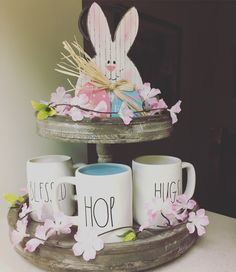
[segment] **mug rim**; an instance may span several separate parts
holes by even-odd
[[[133,159],[132,162],[139,165],[148,166],[165,166],[174,165],[182,162],[183,161],[179,158],[173,156],[163,155],[142,155],[144,156],[140,156]],[[141,160],[146,158],[155,158],[168,159],[168,162],[164,162],[160,163],[156,162],[152,163],[146,162]],[[139,161],[140,159],[141,161]]]
[[[109,177],[114,176],[121,175],[130,171],[131,171],[131,170],[130,166],[124,164],[118,163],[94,163],[92,164],[88,164],[81,167],[77,168],[75,174],[78,175],[78,174],[83,176],[96,177]],[[80,170],[85,168],[88,167],[92,166],[95,165],[113,165],[122,166],[126,168],[126,171],[117,173],[110,174],[104,175],[93,175],[82,173],[81,174]]]
[[[38,164],[59,163],[63,163],[71,160],[71,157],[66,155],[58,155],[54,154],[56,155],[45,155],[34,157],[28,160],[27,163]],[[46,159],[52,159],[51,161]],[[54,159],[57,158],[57,160]]]

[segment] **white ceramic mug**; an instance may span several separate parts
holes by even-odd
[[[45,220],[46,218],[53,219],[52,196],[52,192],[53,188],[57,182],[58,178],[64,176],[73,176],[74,172],[72,160],[69,156],[59,155],[46,155],[30,159],[27,163],[27,183],[29,198],[29,202],[33,210],[31,214],[32,219],[35,221],[41,222]],[[73,185],[69,184],[61,184],[57,195],[57,199],[60,207],[63,212],[68,215],[73,215],[75,211],[75,202],[73,198],[74,193],[74,189]],[[37,210],[43,203],[43,215],[42,219],[39,219],[35,210]]]
[[[178,158],[167,156],[150,155],[148,156],[142,156],[137,158],[132,161],[133,179],[133,188],[134,194],[133,198],[134,202],[134,217],[135,221],[141,225],[145,225],[147,222],[147,214],[146,205],[151,202],[155,198],[160,198],[162,202],[169,198],[173,201],[175,201],[177,195],[183,194],[182,193],[183,188],[182,183],[182,169],[185,168],[187,169],[187,184],[184,193],[186,195],[190,198],[193,196],[195,188],[196,179],[195,170],[192,164],[187,162],[183,162]]]
[[[127,165],[111,163],[98,163],[81,167],[76,170],[76,177],[63,177],[57,180],[57,183],[54,188],[53,200],[53,204],[55,212],[60,211],[59,202],[57,198],[58,190],[59,186],[66,184],[70,185],[72,184],[76,186],[76,194],[75,198],[77,199],[78,207],[78,215],[70,217],[73,224],[78,226],[80,230],[92,229],[98,234],[100,234],[114,229],[132,226],[133,221],[132,208],[132,175],[131,168]]]

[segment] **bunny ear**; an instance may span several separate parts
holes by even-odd
[[[110,44],[111,40],[111,36],[109,26],[106,18],[100,6],[95,2],[91,5],[91,6],[88,13],[87,22],[87,26],[90,38],[91,41],[94,47],[96,53],[98,53],[100,48],[102,44],[105,45],[108,43]]]
[[[120,44],[121,47],[124,47],[124,51],[125,50],[127,54],[132,45],[134,41],[138,31],[139,22],[139,18],[137,10],[135,7],[131,7],[126,13],[121,20],[116,30],[115,35],[115,40],[116,44]]]

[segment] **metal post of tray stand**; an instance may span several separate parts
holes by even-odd
[[[112,162],[112,157],[111,144],[96,144],[96,150],[98,157],[98,162],[101,163],[105,163]]]

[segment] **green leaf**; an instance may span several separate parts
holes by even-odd
[[[13,205],[16,203],[18,197],[12,194],[6,193],[3,194],[3,199],[9,204],[12,206]]]
[[[127,242],[128,241],[132,241],[136,240],[136,236],[135,232],[131,231],[133,232],[128,233],[124,238],[123,236],[123,241]]]
[[[22,203],[24,202],[24,198],[21,196],[19,197],[15,195],[8,193],[4,193],[3,196],[3,198],[11,207],[15,205],[17,201],[18,202]]]
[[[48,114],[50,117],[56,115],[56,112],[53,108],[49,107],[50,108],[50,112],[49,110]]]
[[[42,110],[38,112],[37,115],[37,119],[39,120],[43,120],[47,119],[49,115],[47,111],[43,110]]]
[[[128,242],[126,241],[131,241],[136,240],[136,232],[135,234],[134,230],[129,230],[123,233],[124,234],[118,235],[118,236],[122,238],[123,241]]]
[[[40,111],[46,108],[48,106],[44,104],[41,104],[33,100],[32,99],[31,104],[34,110],[39,111]]]
[[[25,200],[24,197],[20,196],[19,198],[18,196],[17,202],[24,203]]]

